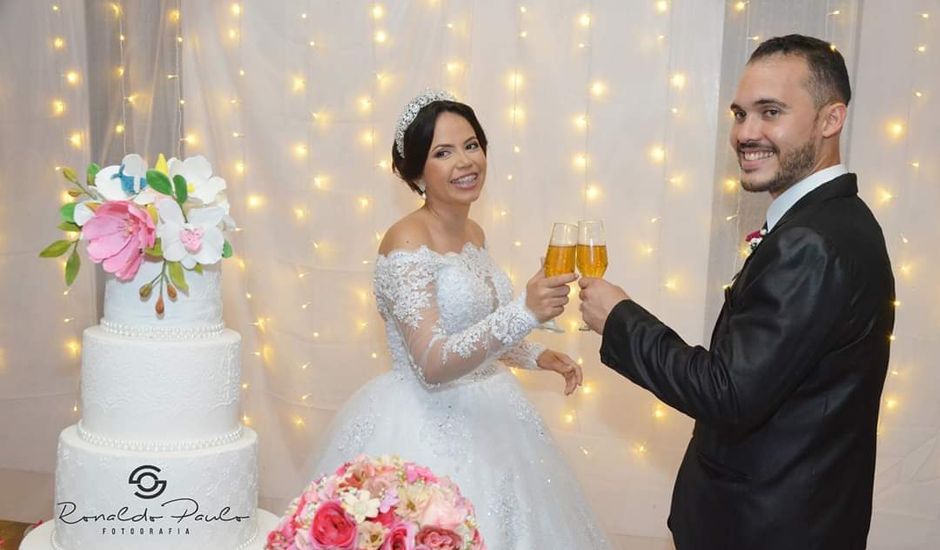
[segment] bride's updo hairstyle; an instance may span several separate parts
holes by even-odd
[[[472,108],[465,104],[449,99],[437,99],[441,97],[453,97],[445,92],[426,92],[407,105],[398,123],[395,142],[392,147],[393,171],[400,178],[416,193],[423,196],[424,192],[417,184],[423,172],[432,141],[437,118],[441,113],[448,112],[461,116],[471,125],[482,150],[486,154],[487,140],[484,132]]]

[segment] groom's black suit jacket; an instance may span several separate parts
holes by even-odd
[[[829,550],[865,548],[870,523],[878,412],[889,356],[889,340],[894,324],[894,281],[881,228],[857,193],[856,175],[848,173],[816,188],[792,207],[752,253],[727,293],[708,348],[687,345],[677,334],[633,301],[625,300],[614,308],[604,326],[601,361],[697,421],[675,485],[669,524],[678,550],[696,549],[735,550]]]

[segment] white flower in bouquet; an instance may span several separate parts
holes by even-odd
[[[161,223],[157,226],[157,234],[162,243],[163,257],[170,262],[180,262],[185,269],[193,269],[197,264],[206,265],[214,264],[222,258],[225,242],[220,223],[225,215],[224,210],[217,206],[189,209],[188,220],[177,202],[169,199],[161,199],[156,203]]]

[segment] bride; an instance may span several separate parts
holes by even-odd
[[[525,292],[514,299],[510,282],[487,252],[482,228],[468,217],[471,204],[479,197],[487,175],[486,137],[472,109],[444,92],[425,92],[407,105],[399,121],[392,151],[395,173],[426,200],[423,206],[395,223],[385,234],[375,267],[374,289],[393,361],[392,370],[372,380],[355,393],[337,415],[316,463],[315,475],[322,475],[360,454],[395,454],[453,479],[474,505],[481,533],[491,550],[578,549],[605,549],[609,547],[574,478],[542,420],[507,367],[556,371],[565,378],[565,394],[571,394],[583,380],[580,367],[567,355],[524,340],[533,327],[562,313],[574,274],[547,278],[540,271],[528,281]]]

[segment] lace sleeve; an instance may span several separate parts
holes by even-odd
[[[533,370],[538,369],[537,360],[540,355],[547,349],[546,346],[535,342],[523,341],[504,352],[500,358],[505,363],[509,366],[517,368]]]
[[[380,312],[387,322],[394,322],[407,348],[417,376],[428,386],[443,384],[466,375],[488,360],[498,357],[518,344],[539,323],[525,305],[523,295],[503,305],[476,323],[459,332],[449,333],[443,329],[436,300],[437,292],[435,276],[440,265],[438,256],[426,248],[413,253],[392,255],[377,266],[375,281],[376,294]]]

